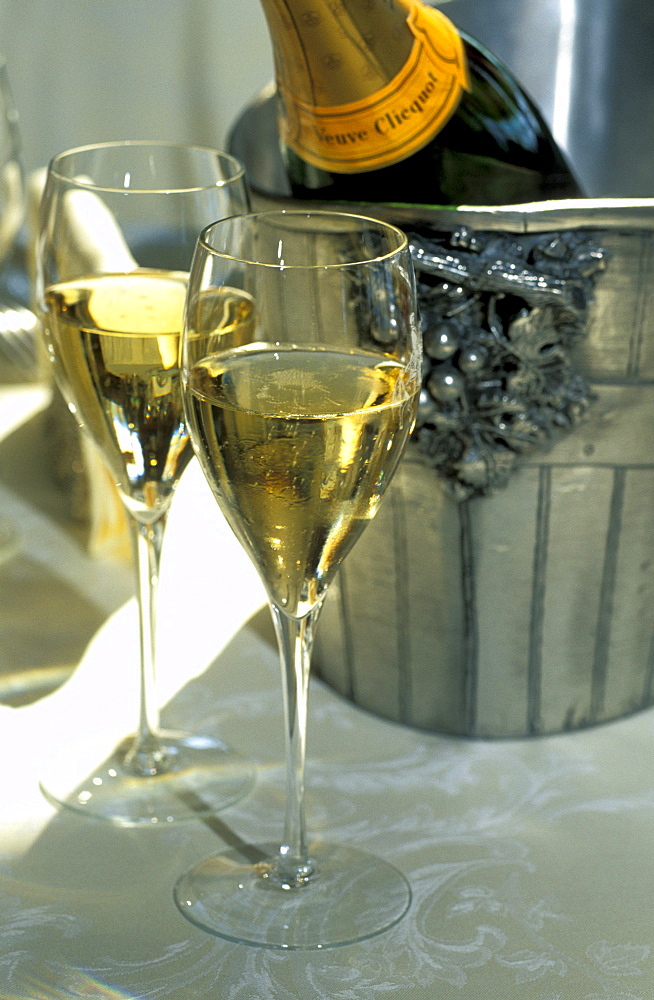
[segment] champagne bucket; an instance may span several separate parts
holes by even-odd
[[[460,492],[433,468],[415,439],[381,509],[343,565],[326,602],[317,635],[316,665],[321,678],[364,708],[394,720],[422,728],[470,736],[503,737],[561,732],[612,719],[650,705],[654,697],[654,285],[654,203],[583,201],[488,210],[433,212],[427,222],[436,232],[471,224],[477,234],[495,230],[516,234],[584,231],[602,251],[606,266],[595,278],[581,336],[569,353],[571,369],[583,382],[587,405],[576,423],[556,433],[545,445],[525,449],[502,483],[485,491]],[[411,230],[415,219],[396,220]]]
[[[617,201],[534,205],[503,210],[435,212],[425,221],[436,233],[471,224],[475,233],[586,233],[603,254],[606,268],[596,275],[579,339],[568,351],[571,369],[584,385],[585,407],[577,422],[521,453],[504,481],[482,492],[457,493],[457,484],[433,466],[417,439],[413,439],[382,506],[341,568],[327,596],[316,637],[315,668],[319,676],[346,697],[376,714],[416,727],[468,736],[509,737],[562,732],[613,719],[653,704],[654,694],[654,203]],[[417,220],[396,215],[393,219],[410,231]]]

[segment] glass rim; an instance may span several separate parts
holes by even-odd
[[[245,167],[238,158],[229,153],[206,145],[182,142],[172,142],[164,140],[148,140],[127,139],[95,142],[68,148],[56,154],[50,159],[47,170],[49,176],[86,190],[111,192],[124,194],[161,193],[177,193],[198,191],[224,187],[245,178]],[[128,148],[171,150],[184,150],[206,154],[231,166],[233,170],[229,177],[204,184],[198,183],[180,186],[127,187],[109,184],[103,184],[68,175],[60,170],[60,163],[69,158],[94,151]]]
[[[399,227],[380,219],[362,214],[326,209],[268,209],[230,216],[213,222],[204,227],[198,237],[198,244],[214,257],[239,263],[276,270],[305,270],[303,271],[349,268],[385,261],[408,249],[409,245],[408,237]],[[374,256],[363,256],[358,260],[327,263],[303,263],[267,262],[255,260],[214,248],[209,241],[209,235],[211,231],[224,226],[237,219],[241,221],[270,218],[276,216],[308,218],[317,217],[349,220],[374,226],[379,230],[394,234],[399,239],[396,246]]]

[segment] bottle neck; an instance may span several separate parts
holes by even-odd
[[[401,69],[408,59],[414,40],[407,24],[408,7],[407,0],[386,0],[376,3],[365,0],[312,0],[311,8],[307,9],[306,0],[261,0],[273,47],[278,88],[304,104],[320,107],[338,106],[367,98],[385,86]]]

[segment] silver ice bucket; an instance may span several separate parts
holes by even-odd
[[[433,212],[427,221],[435,233],[470,227],[476,233],[551,234],[585,232],[604,257],[605,267],[595,275],[581,334],[567,352],[575,389],[585,397],[576,421],[563,421],[545,440],[523,450],[501,481],[481,490],[462,490],[448,469],[437,469],[416,437],[410,445],[402,467],[378,513],[342,567],[325,604],[316,640],[316,670],[325,681],[362,707],[396,721],[431,730],[471,736],[502,737],[555,733],[609,720],[652,704],[654,691],[654,201],[585,201],[483,210]],[[415,219],[395,219],[411,230]]]

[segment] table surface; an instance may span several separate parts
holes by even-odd
[[[112,1000],[306,1000],[433,1000],[650,1000],[654,993],[654,916],[651,900],[654,877],[654,718],[649,711],[601,727],[553,737],[495,742],[464,740],[405,728],[370,715],[314,680],[310,696],[307,813],[312,835],[357,845],[385,857],[405,873],[412,887],[412,905],[403,920],[389,931],[363,943],[317,952],[280,952],[230,943],[191,926],[173,905],[172,888],[179,874],[236,835],[247,841],[277,840],[281,832],[284,777],[279,668],[261,587],[218,512],[194,462],[184,477],[171,512],[161,576],[159,628],[159,691],[164,723],[224,738],[258,765],[253,794],[214,818],[159,828],[125,829],[50,806],[38,789],[39,774],[58,748],[102,734],[117,739],[134,726],[136,690],[136,612],[113,568],[95,565],[69,533],[3,485],[1,514],[16,518],[24,528],[14,567],[37,555],[52,577],[51,593],[65,591],[67,628],[85,628],[88,641],[68,679],[52,693],[20,706],[0,705],[0,987],[5,1000],[63,1000],[100,997]],[[23,611],[36,620],[45,606],[28,594]],[[61,632],[62,610],[55,602],[48,616],[53,634]]]

